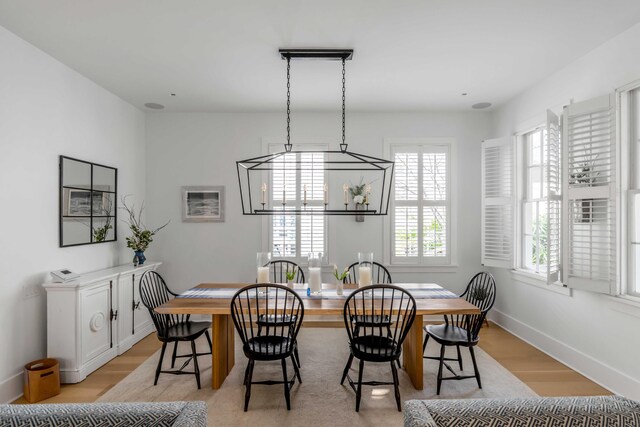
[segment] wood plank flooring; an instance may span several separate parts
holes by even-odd
[[[592,395],[608,395],[610,392],[494,324],[489,327],[483,327],[481,334],[480,347],[518,378],[525,383],[541,396]],[[39,403],[56,403],[93,402],[124,378],[161,347],[153,333],[122,355],[114,359],[87,377],[82,383],[63,385],[59,395]],[[13,403],[27,403],[23,397]]]

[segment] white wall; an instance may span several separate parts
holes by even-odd
[[[276,113],[234,114],[175,114],[161,113],[147,115],[147,198],[149,224],[155,226],[170,218],[171,224],[157,236],[156,242],[149,251],[153,258],[164,261],[161,271],[176,290],[183,290],[205,281],[255,281],[255,253],[261,249],[261,217],[242,216],[235,161],[259,155],[262,151],[262,138],[285,138],[285,115]],[[391,270],[394,281],[436,281],[457,292],[461,291],[472,274],[480,269],[479,238],[480,140],[488,134],[489,119],[487,113],[478,112],[466,113],[431,112],[427,113],[347,113],[347,137],[350,150],[375,155],[383,155],[383,139],[395,137],[455,137],[457,146],[458,211],[459,267],[455,273],[400,272]],[[356,223],[354,217],[329,217],[330,237],[334,237],[329,259],[343,265],[357,260],[357,251],[370,248],[377,259],[381,259],[383,250],[383,218],[367,216],[364,223]],[[226,221],[222,223],[182,223],[181,218],[181,187],[185,185],[224,185],[226,189]],[[340,127],[339,113],[294,113],[292,117],[292,141],[333,138],[332,150],[338,149]]]
[[[46,356],[46,297],[39,285],[47,279],[47,272],[64,267],[81,272],[112,266],[131,259],[131,255],[124,245],[124,227],[119,223],[119,242],[68,248],[58,248],[58,156],[62,154],[117,167],[119,171],[119,189],[122,194],[131,193],[141,196],[145,190],[145,122],[143,113],[4,29],[0,27],[0,168],[0,326],[0,402],[11,400],[22,393],[22,368],[27,362]],[[41,290],[38,295],[26,298],[25,293],[31,290]]]
[[[617,302],[614,298],[586,292],[574,291],[571,297],[565,296],[516,281],[508,271],[496,269],[495,274],[499,287],[498,300],[493,315],[495,320],[555,357],[614,391],[640,400],[640,341],[638,333],[640,329],[640,307]],[[567,104],[570,98],[577,102],[612,92],[618,87],[640,78],[640,23],[522,93],[494,113],[493,136],[509,136],[524,123],[532,124],[536,117],[543,117],[545,110]]]

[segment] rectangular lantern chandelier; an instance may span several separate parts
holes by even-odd
[[[369,155],[351,152],[345,140],[345,95],[346,91],[345,62],[352,59],[353,49],[280,49],[281,57],[287,61],[287,141],[282,152],[236,161],[243,215],[359,215],[374,216],[387,215],[389,206],[394,167],[394,162]],[[342,142],[338,150],[316,151],[292,150],[290,134],[290,59],[321,59],[342,61]]]

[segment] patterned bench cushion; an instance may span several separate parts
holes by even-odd
[[[556,427],[619,427],[640,426],[640,403],[618,396],[597,396],[589,397],[503,399],[432,400],[427,401],[415,400],[405,402],[405,427],[528,427],[533,426]]]
[[[207,412],[205,402],[166,402],[144,403],[102,403],[80,404],[47,404],[25,405],[0,405],[0,426],[16,427],[70,427],[80,426],[84,427],[101,426],[129,427],[133,426],[186,427],[206,427]]]

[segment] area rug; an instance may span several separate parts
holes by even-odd
[[[201,356],[199,360],[201,372],[202,389],[198,390],[193,376],[161,375],[157,386],[152,386],[159,350],[97,401],[107,402],[202,400],[207,403],[209,426],[233,426],[256,425],[267,427],[300,426],[402,426],[402,415],[396,408],[392,386],[364,387],[360,411],[355,413],[355,394],[345,381],[345,387],[339,384],[342,372],[348,357],[347,337],[345,330],[328,328],[303,328],[298,336],[302,367],[301,372],[303,383],[294,385],[291,394],[291,410],[287,412],[282,385],[254,385],[248,412],[243,412],[244,390],[242,383],[246,360],[236,335],[236,364],[221,388],[217,390],[211,390],[211,356]],[[403,369],[399,371],[402,400],[415,399],[455,398],[534,397],[538,395],[483,351],[476,346],[476,355],[482,379],[483,389],[479,389],[474,379],[444,382],[440,396],[435,396],[437,361],[424,359],[424,391],[415,390]],[[279,362],[257,362],[254,372],[254,380],[281,379],[281,367]],[[365,363],[364,380],[392,381],[391,371],[388,364]],[[465,373],[470,374],[473,370],[468,351],[462,348]],[[438,345],[430,343],[428,352],[434,355],[440,350]],[[198,349],[203,352],[208,344],[203,340],[198,342]],[[170,351],[166,352],[165,367],[170,366]],[[352,368],[351,377],[357,379],[357,371]],[[179,348],[179,352],[188,352],[187,345]],[[293,369],[289,363],[288,371],[293,374]],[[448,356],[454,356],[454,349]]]

